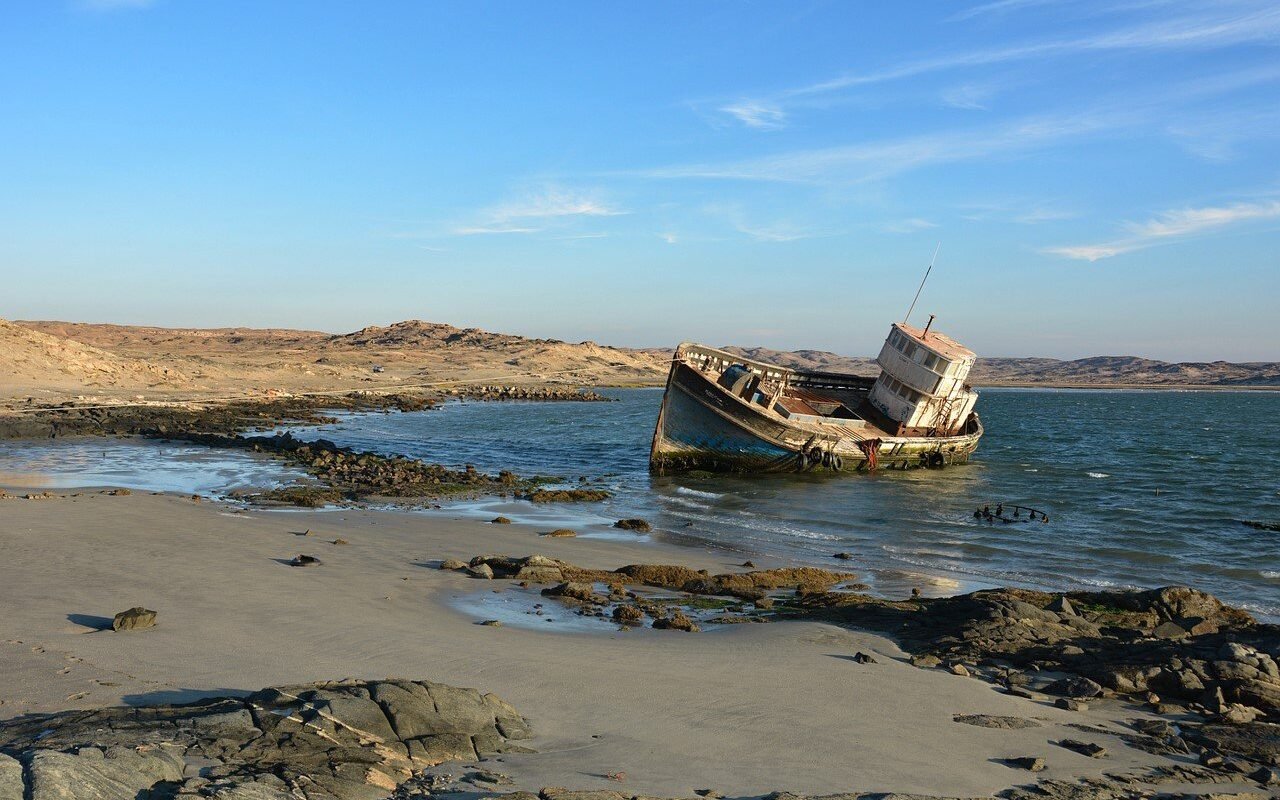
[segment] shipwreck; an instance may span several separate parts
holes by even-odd
[[[975,407],[979,395],[966,381],[976,357],[972,351],[932,328],[933,315],[923,329],[894,322],[876,361],[882,372],[876,377],[792,369],[694,343],[681,343],[673,357],[652,442],[649,470],[659,475],[693,471],[738,472],[873,471],[879,469],[935,468],[967,462],[984,432]]]

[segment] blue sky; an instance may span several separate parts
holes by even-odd
[[[936,312],[939,327],[986,355],[1138,354],[1173,360],[1280,360],[1280,5],[1273,0],[1069,2],[1022,0],[933,3],[591,3],[259,2],[175,0],[9,0],[0,7],[0,316],[191,326],[288,326],[340,331],[414,317],[532,335],[630,345],[670,345],[683,339],[874,354],[891,320],[900,319],[937,244],[942,250],[913,320]]]

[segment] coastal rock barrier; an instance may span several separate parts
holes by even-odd
[[[387,456],[340,447],[328,440],[304,441],[286,433],[270,436],[247,436],[186,432],[165,437],[211,447],[244,449],[276,456],[304,468],[314,477],[324,482],[325,486],[290,486],[265,494],[265,499],[307,506],[316,506],[369,496],[404,498],[426,498],[511,491],[525,484],[513,473],[504,470],[495,476],[480,472],[471,466],[458,470],[403,456]]]
[[[425,394],[353,392],[341,395],[275,398],[261,401],[199,402],[166,405],[137,403],[114,406],[78,407],[74,404],[39,406],[30,405],[0,414],[0,439],[47,438],[75,435],[105,435],[109,436],[160,435],[186,431],[232,434],[288,422],[318,424],[336,421],[324,411],[419,411],[434,407],[436,399]]]
[[[475,385],[446,390],[445,394],[449,396],[486,401],[538,401],[613,402],[614,398],[608,397],[592,390],[579,388],[509,386],[496,385]]]
[[[505,752],[532,752],[512,742],[530,738],[529,723],[511,706],[493,694],[424,681],[391,680],[365,681],[352,680],[267,688],[244,697],[219,697],[188,705],[156,705],[26,716],[0,723],[0,799],[212,797],[242,800],[371,800],[386,797],[425,768],[448,761],[470,761]]]

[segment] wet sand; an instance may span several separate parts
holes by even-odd
[[[1041,756],[1050,768],[1036,777],[1074,777],[1170,761],[1122,746],[1115,738],[1064,727],[1067,722],[1114,728],[1134,712],[1104,702],[1081,714],[1002,694],[980,680],[909,666],[891,640],[812,621],[729,626],[693,634],[649,629],[590,634],[514,626],[488,627],[456,608],[460,600],[509,585],[437,570],[438,559],[487,553],[542,554],[600,568],[663,561],[726,572],[738,566],[728,554],[658,542],[540,537],[536,528],[462,520],[447,510],[418,514],[357,510],[317,512],[242,511],[231,505],[167,495],[112,496],[85,490],[45,500],[0,499],[0,719],[28,713],[129,703],[179,702],[230,690],[248,692],[268,685],[348,677],[429,679],[496,692],[514,704],[534,725],[537,754],[504,756],[496,767],[526,786],[620,787],[603,776],[625,771],[627,792],[679,796],[707,786],[732,795],[759,795],[779,788],[797,792],[890,791],[981,796],[1034,778],[997,761],[1004,757]],[[138,604],[159,611],[158,627],[133,634],[98,630],[116,612]],[[1034,717],[1042,727],[1014,730],[977,728],[952,721],[955,713]],[[1049,743],[1065,737],[1104,743],[1113,755],[1092,760]],[[320,557],[322,566],[296,569],[283,563],[300,552]],[[861,649],[880,663],[859,665],[848,658]],[[757,558],[761,568],[782,565]]]

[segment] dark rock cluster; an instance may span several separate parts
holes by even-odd
[[[189,405],[158,406],[128,405],[109,407],[79,408],[72,404],[51,405],[21,409],[23,413],[0,415],[0,439],[33,438],[48,438],[71,435],[165,435],[186,431],[236,433],[289,422],[317,424],[334,420],[322,412],[333,410],[360,411],[387,410],[416,411],[432,407],[436,401],[427,395],[402,393],[390,394],[352,392],[347,394],[316,397],[291,397],[257,401],[224,402],[201,407]]]
[[[976,674],[998,681],[1009,693],[1023,696],[1058,695],[1060,708],[1083,708],[1085,700],[1114,697],[1142,703],[1158,712],[1179,712],[1178,723],[1157,731],[1141,731],[1130,743],[1145,750],[1196,755],[1205,766],[1223,773],[1245,776],[1280,767],[1280,626],[1259,623],[1246,613],[1226,605],[1206,593],[1184,586],[1140,591],[1074,592],[1063,596],[1018,589],[994,589],[948,598],[892,601],[849,593],[811,593],[799,599],[792,613],[826,619],[852,627],[884,631],[899,640],[918,666],[944,666],[960,674]],[[1066,673],[1068,677],[1049,680],[1038,677],[1043,673]]]
[[[583,568],[561,560],[539,555],[516,557],[489,554],[476,556],[468,564],[451,560],[441,562],[441,568],[464,571],[472,577],[486,579],[511,579],[524,583],[549,583],[555,585],[542,591],[543,595],[573,606],[582,614],[610,618],[622,626],[633,627],[650,617],[654,628],[696,632],[700,627],[684,611],[696,608],[709,608],[738,614],[727,614],[709,621],[720,623],[764,621],[760,616],[742,616],[745,601],[753,603],[757,611],[774,607],[768,591],[782,589],[822,592],[835,585],[847,582],[854,575],[807,567],[759,570],[743,573],[713,574],[676,565],[628,565],[613,571]],[[692,597],[661,602],[628,590],[628,586],[645,586],[678,591]]]
[[[611,497],[611,493],[601,489],[577,488],[567,489],[537,489],[521,496],[522,499],[535,503],[566,502],[595,502],[602,501]]]
[[[472,761],[497,753],[528,750],[512,743],[530,737],[528,723],[508,704],[492,694],[422,681],[383,680],[334,682],[268,688],[245,697],[223,697],[183,706],[161,705],[33,715],[0,723],[0,797],[45,800],[57,798],[111,798],[208,797],[243,800],[361,800],[386,797],[425,768],[446,761]]]
[[[448,395],[486,401],[544,401],[612,402],[613,398],[608,397],[592,390],[575,388],[486,385],[476,385],[447,390]]]
[[[235,436],[212,433],[186,433],[169,437],[210,447],[246,449],[275,456],[305,468],[311,475],[324,483],[323,487],[286,487],[268,494],[266,498],[302,505],[323,505],[343,499],[357,499],[368,496],[422,498],[512,491],[523,484],[512,472],[504,471],[495,476],[480,472],[469,465],[461,471],[403,456],[387,456],[340,447],[328,440],[304,441],[286,433],[270,436]]]

